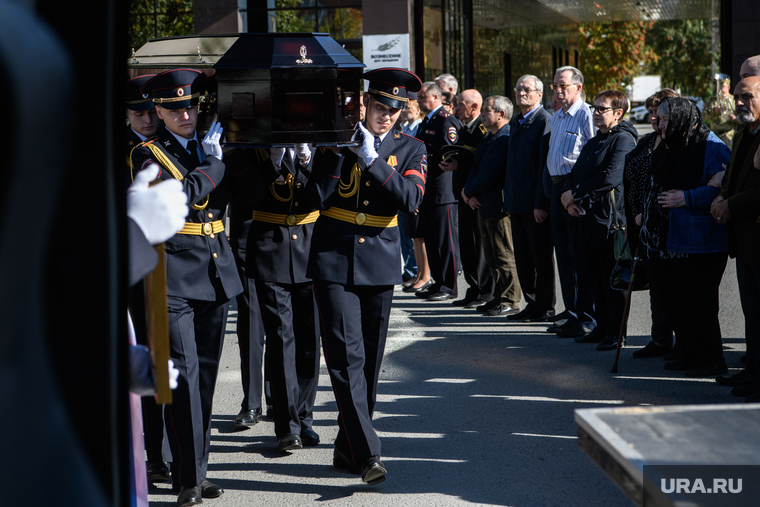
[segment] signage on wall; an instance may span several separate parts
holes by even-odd
[[[410,65],[409,34],[406,33],[402,34],[363,35],[363,47],[364,63],[366,67],[365,71],[386,67],[395,67],[409,70]]]

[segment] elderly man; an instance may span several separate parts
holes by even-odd
[[[525,75],[518,80],[515,89],[516,104],[520,109],[520,114],[511,119],[510,126],[510,146],[507,164],[504,194],[504,210],[510,217],[517,273],[527,305],[520,313],[508,316],[508,320],[523,321],[545,321],[553,319],[556,299],[552,234],[549,216],[549,202],[544,192],[542,181],[542,171],[546,164],[551,130],[551,115],[540,105],[543,94],[543,83],[536,76]]]
[[[442,91],[443,92],[449,92],[456,96],[458,88],[458,81],[452,74],[446,73],[438,76],[435,80],[436,84],[438,84]]]
[[[453,301],[453,305],[468,308],[478,307],[493,299],[494,281],[485,258],[478,222],[478,213],[461,199],[458,206],[459,220],[459,246],[462,269],[468,288],[463,298]],[[454,195],[460,195],[474,162],[474,154],[478,146],[488,132],[480,119],[482,100],[481,94],[477,90],[471,89],[462,92],[457,103],[456,114],[464,124],[459,130],[459,149],[453,150],[454,155],[440,163],[440,168],[445,171],[453,171]]]
[[[547,169],[552,183],[545,191],[550,200],[550,217],[562,295],[567,313],[567,320],[561,325],[555,325],[548,328],[548,332],[555,332],[561,338],[576,338],[584,336],[590,332],[594,323],[593,314],[593,297],[590,291],[579,291],[577,280],[585,276],[586,265],[582,242],[568,218],[568,214],[561,204],[559,198],[563,192],[569,189],[570,181],[570,173],[583,147],[595,134],[590,109],[582,99],[584,78],[578,69],[569,66],[557,69],[552,87],[556,99],[562,106],[551,118],[551,135],[547,160]]]
[[[739,373],[729,376],[720,376],[715,379],[719,384],[735,386],[732,394],[750,396],[747,401],[760,401],[760,314],[758,310],[760,306],[760,171],[753,166],[753,155],[760,146],[760,77],[750,76],[739,82],[735,89],[736,111],[737,120],[745,127],[736,134],[732,156],[722,190],[711,206],[711,213],[716,220],[727,225],[729,256],[736,259],[736,269],[742,308],[745,319],[745,336],[747,345],[746,368]]]
[[[425,82],[417,96],[420,109],[426,114],[415,137],[424,142],[427,150],[428,171],[425,196],[419,208],[419,228],[422,232],[431,273],[434,283],[428,290],[415,292],[416,296],[431,301],[443,301],[455,298],[457,294],[458,250],[456,235],[457,211],[457,196],[453,193],[452,172],[443,171],[439,165],[442,160],[442,148],[447,145],[457,144],[459,137],[458,133],[461,123],[450,113],[443,108],[441,102],[442,91],[435,82]]]
[[[741,79],[751,76],[760,76],[760,55],[747,58],[743,63],[740,69],[740,75]]]
[[[513,113],[513,104],[504,96],[493,96],[486,99],[481,115],[481,120],[489,133],[478,147],[474,166],[468,177],[461,195],[464,201],[473,209],[477,209],[479,214],[479,222],[485,256],[496,282],[496,287],[492,304],[485,314],[489,316],[516,314],[520,300],[520,287],[517,275],[512,244],[510,216],[503,212],[502,197],[509,144],[510,121]]]

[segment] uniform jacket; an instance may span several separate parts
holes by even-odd
[[[458,132],[458,144],[475,152],[480,143],[488,133],[488,130],[482,125],[482,121],[479,116],[469,125],[463,125]],[[472,168],[472,165],[458,159],[457,169],[453,173],[453,189],[455,197],[459,198],[462,189]]]
[[[520,125],[520,121],[523,117],[522,113],[510,120],[510,144],[507,165],[504,193],[504,211],[508,213],[527,213],[532,214],[534,209],[549,210],[549,201],[544,191],[542,177],[545,168],[551,131],[551,114],[539,105],[535,111]]]
[[[167,292],[169,296],[206,301],[218,301],[230,299],[243,291],[226,233],[222,232],[208,236],[177,234],[165,243],[167,262]],[[166,179],[174,178],[167,168],[163,166],[146,145],[150,143],[158,147],[174,165],[183,177],[182,182],[191,208],[186,221],[190,223],[206,223],[220,220],[224,223],[229,196],[229,192],[225,182],[226,168],[223,162],[210,155],[198,166],[190,155],[166,128],[160,127],[156,136],[132,152],[132,162],[136,172],[155,162],[161,167],[159,178]],[[197,210],[191,206],[202,204],[207,195],[209,199],[205,209]]]
[[[480,211],[481,218],[488,218],[501,215],[503,206],[502,197],[502,191],[504,185],[509,146],[509,134],[510,128],[509,124],[505,124],[496,134],[488,134],[483,140],[478,147],[473,168],[469,175],[464,187],[464,192],[467,197],[476,197],[481,204]]]
[[[630,123],[623,121],[605,133],[599,132],[583,147],[570,175],[569,186],[575,201],[587,213],[580,217],[567,220],[581,220],[585,248],[595,249],[602,248],[613,228],[614,217],[611,192],[613,189],[619,225],[625,226],[623,190],[623,174],[626,156],[636,146],[637,130]]]
[[[353,188],[351,180],[357,156],[346,147],[339,156],[329,150],[319,150],[314,156],[314,169],[306,190],[313,206],[323,211],[333,207],[353,212],[390,218],[396,217],[399,211],[411,212],[420,206],[424,196],[427,167],[427,157],[424,144],[416,139],[392,129],[385,137],[377,150],[379,157],[367,168],[361,171],[357,193],[349,196],[350,190],[340,190],[343,185]],[[401,284],[399,227],[375,227],[346,222],[322,215],[314,226],[307,277],[347,285],[379,286]]]
[[[753,136],[749,136],[746,129],[742,129],[735,137],[733,143],[733,151],[734,155],[740,151],[744,152],[747,147],[742,147],[742,143],[750,143],[747,155],[740,161],[733,155],[727,170],[727,183],[721,191],[721,195],[728,199],[728,204],[732,217],[727,223],[728,243],[728,250],[731,257],[741,256],[742,260],[748,264],[754,266],[760,265],[760,170],[754,168],[753,161],[754,155],[760,145],[760,131]]]
[[[424,200],[424,205],[437,205],[457,202],[458,196],[454,193],[453,180],[453,175],[451,171],[447,172],[440,169],[439,164],[442,159],[441,149],[446,144],[458,144],[461,124],[458,119],[441,106],[428,121],[424,119],[415,137],[425,143],[429,169]]]

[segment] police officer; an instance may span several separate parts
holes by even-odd
[[[144,96],[142,92],[143,85],[155,75],[150,73],[132,78],[127,78],[126,95],[126,142],[127,164],[131,169],[130,155],[133,149],[141,143],[154,136],[159,126],[159,122],[151,95]],[[133,176],[130,171],[127,183],[131,184]]]
[[[442,146],[458,144],[461,122],[443,107],[441,101],[442,93],[440,87],[434,82],[427,82],[422,85],[422,91],[417,94],[419,107],[426,115],[415,136],[426,144],[429,169],[427,188],[423,202],[419,209],[419,226],[423,232],[432,278],[436,281],[428,290],[416,292],[416,296],[432,301],[444,301],[457,296],[458,249],[457,229],[458,199],[453,190],[453,172],[443,170],[439,165],[442,160]]]
[[[333,466],[361,475],[363,482],[375,484],[385,480],[386,470],[380,459],[380,441],[372,425],[377,383],[387,334],[394,285],[401,283],[400,248],[397,215],[399,211],[411,212],[419,206],[424,195],[427,163],[424,144],[393,129],[410,91],[417,92],[422,84],[416,75],[402,69],[385,68],[368,71],[362,78],[369,80],[365,121],[356,125],[362,136],[362,145],[349,148],[325,150],[316,154],[315,167],[307,187],[311,200],[321,212],[314,228],[307,276],[312,278],[322,321],[322,338],[325,360],[339,408],[338,433],[335,443]]]
[[[133,151],[132,162],[135,170],[140,170],[155,162],[161,167],[159,178],[180,180],[188,197],[188,204],[191,209],[184,228],[165,243],[171,357],[180,373],[172,404],[166,406],[164,413],[166,429],[172,453],[172,482],[179,488],[178,507],[200,504],[203,498],[212,498],[222,494],[224,490],[206,479],[210,440],[212,402],[223,341],[229,300],[241,292],[242,287],[224,229],[225,212],[229,199],[229,192],[225,182],[226,170],[220,145],[221,127],[215,122],[201,144],[196,131],[199,98],[206,78],[200,71],[179,68],[166,71],[150,79],[141,89],[144,94],[152,93],[158,116],[165,124],[153,139],[147,141]]]

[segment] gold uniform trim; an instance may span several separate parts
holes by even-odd
[[[163,167],[165,167],[176,180],[181,181],[184,179],[181,173],[161,149],[153,143],[147,143],[149,144],[144,144],[152,153]],[[201,203],[192,205],[192,209],[197,210],[203,210],[208,206],[209,200],[208,194]]]
[[[376,94],[402,102],[407,102],[410,100],[409,99],[405,97],[403,98],[396,95],[389,94],[389,93],[378,90],[377,89],[369,88],[368,91],[370,93]]]
[[[175,97],[163,98],[153,98],[152,101],[157,104],[177,102],[182,101],[189,100],[200,97],[200,93],[196,93],[189,95],[184,95]]]
[[[177,233],[180,234],[204,236],[208,236],[212,234],[216,234],[225,230],[223,222],[220,220],[204,223],[196,223],[186,222],[185,226]]]
[[[278,225],[283,225],[290,226],[307,224],[316,222],[317,219],[320,213],[319,211],[315,211],[305,214],[289,214],[287,215],[271,213],[259,211],[253,211],[252,219],[256,221],[270,223]]]
[[[321,212],[322,215],[338,220],[359,225],[366,225],[372,227],[386,228],[398,226],[398,221],[397,214],[391,217],[383,216],[378,216],[354,212],[334,207],[335,206]]]

